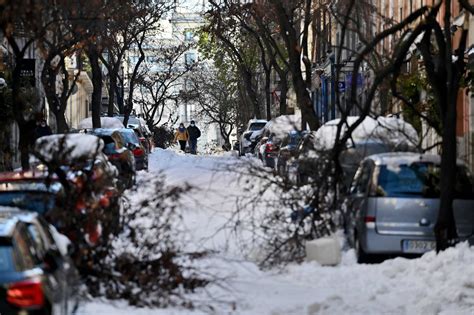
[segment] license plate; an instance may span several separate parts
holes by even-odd
[[[403,248],[403,251],[407,253],[424,253],[436,249],[436,242],[434,241],[413,240],[403,240],[402,244]]]

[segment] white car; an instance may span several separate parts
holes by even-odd
[[[242,156],[248,153],[252,153],[254,146],[257,141],[256,136],[259,135],[267,123],[267,120],[261,119],[253,119],[248,122],[247,127],[240,137],[240,144],[239,151]]]

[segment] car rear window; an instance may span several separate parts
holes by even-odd
[[[266,123],[262,122],[260,123],[254,123],[250,124],[249,129],[251,131],[255,131],[260,130],[265,127]]]
[[[377,195],[392,197],[405,197],[440,198],[440,166],[432,163],[413,163],[409,165],[399,165],[393,166],[381,165],[378,178]],[[455,189],[455,198],[462,199],[473,199],[474,194],[473,183],[465,167],[458,167],[457,172],[457,181]]]

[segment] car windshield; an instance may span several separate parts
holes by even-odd
[[[250,124],[249,129],[250,131],[254,131],[261,130],[264,126],[265,128],[266,123],[262,122],[258,122],[260,123],[254,123]]]
[[[43,214],[54,208],[56,203],[56,198],[55,194],[46,192],[36,191],[0,191],[0,205],[4,206],[17,207]]]
[[[381,165],[378,180],[377,195],[389,197],[408,197],[439,198],[440,194],[440,166],[432,163],[413,163],[409,165]],[[472,180],[464,167],[458,167],[457,172],[457,181],[455,189],[455,198],[464,199],[473,199],[474,193]]]

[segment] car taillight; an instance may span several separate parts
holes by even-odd
[[[40,307],[44,305],[44,295],[41,282],[39,279],[32,279],[12,284],[8,287],[7,294],[7,302],[15,306],[22,308],[31,308]]]
[[[375,228],[375,224],[376,220],[375,216],[365,216],[364,221],[367,228]]]
[[[365,223],[369,223],[377,221],[376,220],[375,216],[366,216],[364,219]]]
[[[267,143],[265,147],[265,152],[267,153],[272,152],[275,148],[275,146],[273,144],[269,143]]]
[[[142,156],[144,154],[144,150],[140,148],[136,148],[132,151],[135,157],[136,156]]]

